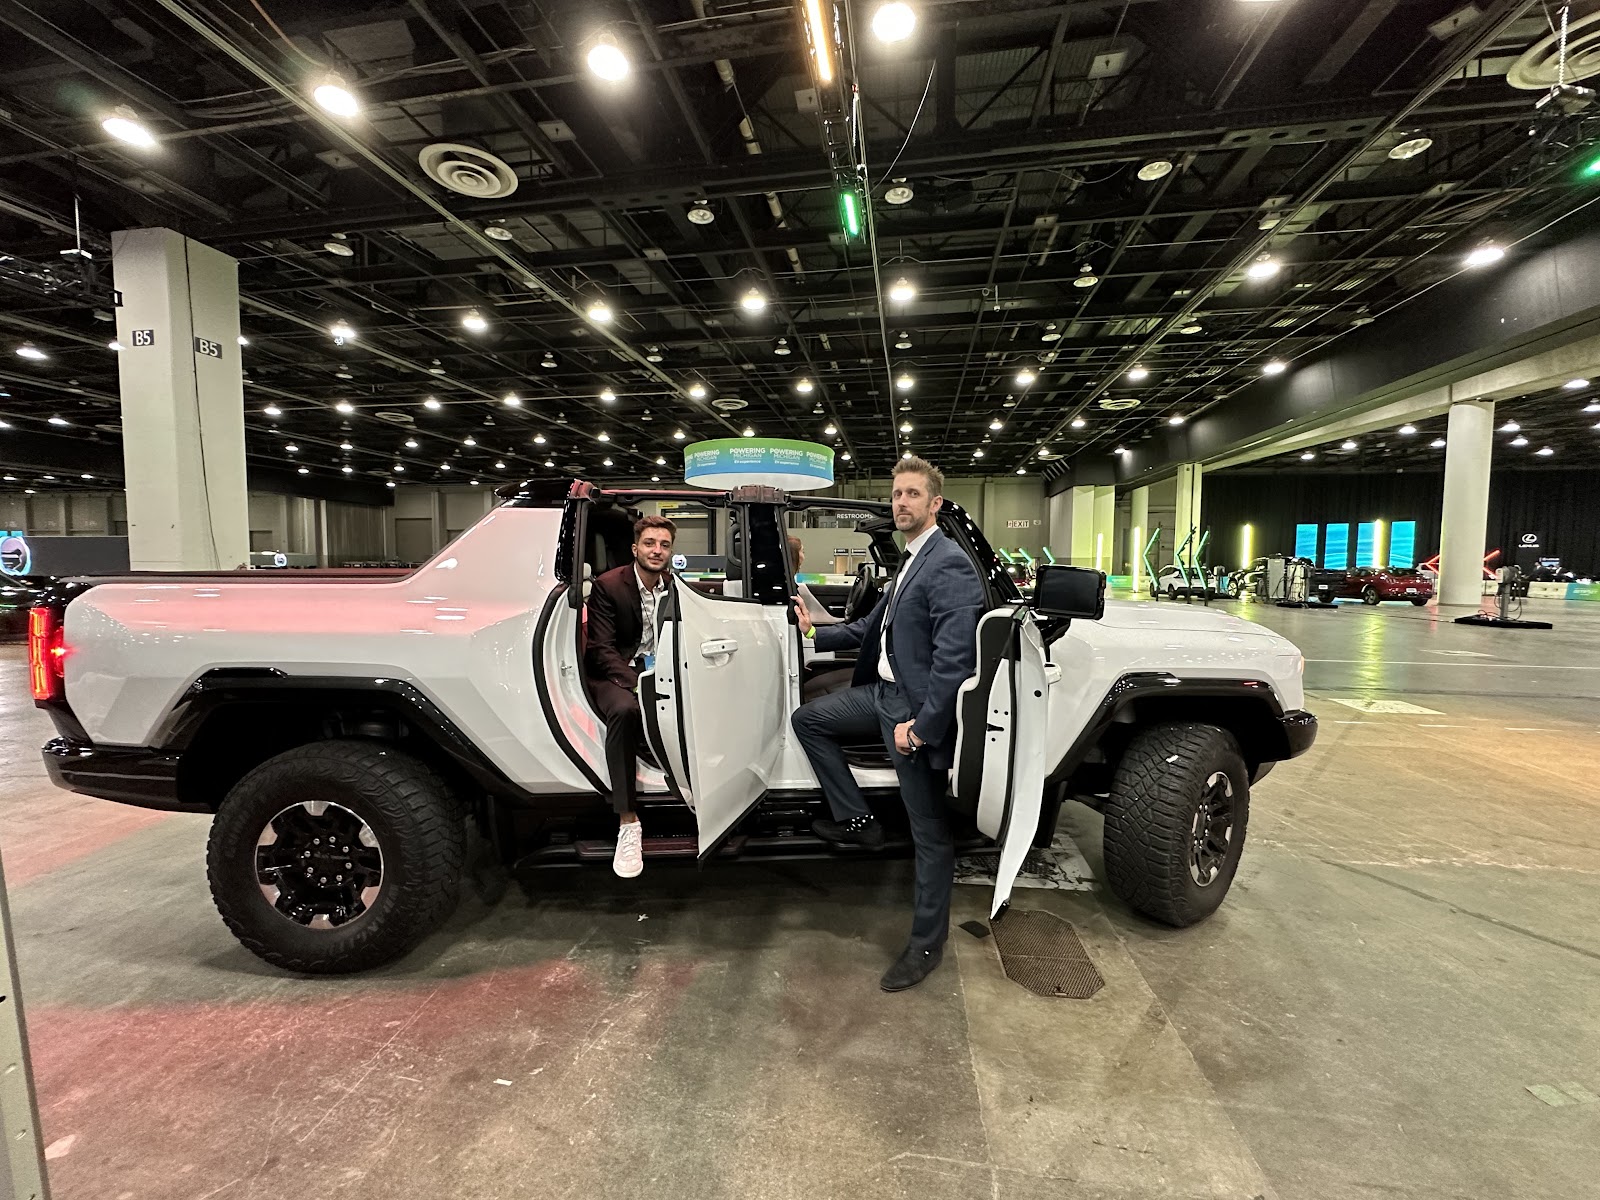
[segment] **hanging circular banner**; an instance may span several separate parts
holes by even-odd
[[[707,489],[725,490],[744,485],[765,485],[788,491],[801,491],[829,487],[833,482],[833,451],[829,447],[799,440],[739,437],[704,441],[688,445],[684,451],[684,482]]]

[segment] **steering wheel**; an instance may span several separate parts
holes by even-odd
[[[877,601],[880,589],[876,580],[873,576],[870,564],[863,564],[858,567],[855,581],[848,595],[845,607],[845,621],[850,622],[855,621],[870,612]]]

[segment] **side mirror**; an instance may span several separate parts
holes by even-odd
[[[1081,618],[1095,620],[1103,617],[1105,605],[1106,575],[1094,569],[1057,564],[1041,564],[1038,569],[1031,606],[1040,616],[1050,618]]]

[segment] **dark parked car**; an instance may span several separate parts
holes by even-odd
[[[27,638],[29,611],[32,605],[45,602],[40,598],[47,594],[45,589],[53,580],[38,578],[29,579],[0,575],[0,643],[26,642]]]
[[[1342,571],[1319,571],[1312,576],[1311,595],[1321,603],[1330,605],[1340,598],[1361,599],[1365,604],[1374,605],[1384,601],[1408,601],[1417,606],[1424,606],[1434,595],[1434,586],[1427,576],[1412,568],[1385,568],[1360,567]]]

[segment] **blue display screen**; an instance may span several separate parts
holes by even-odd
[[[1390,567],[1411,568],[1415,566],[1415,543],[1416,523],[1412,521],[1394,522],[1391,531],[1388,558]]]
[[[1319,537],[1319,526],[1315,524],[1297,524],[1296,528],[1295,551],[1295,557],[1309,559],[1315,562],[1317,554]]]
[[[1334,570],[1343,570],[1349,568],[1349,524],[1329,524],[1326,529],[1323,559],[1324,568]]]
[[[1361,522],[1357,528],[1357,542],[1355,566],[1360,567],[1370,567],[1375,565],[1376,522]]]

